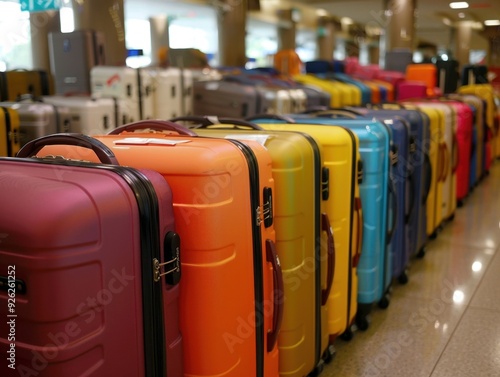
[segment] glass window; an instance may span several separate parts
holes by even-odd
[[[32,69],[31,32],[29,16],[29,12],[22,12],[18,2],[4,1],[0,1],[0,70],[23,69]]]

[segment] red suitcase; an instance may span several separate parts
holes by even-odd
[[[43,377],[96,376],[182,376],[182,338],[180,334],[177,302],[180,276],[180,237],[175,233],[171,191],[165,180],[156,172],[109,165],[116,162],[113,153],[99,142],[83,135],[57,134],[32,141],[22,148],[19,155],[32,156],[46,144],[71,144],[93,149],[105,165],[51,158],[47,159],[0,158],[0,235],[0,315],[5,319],[0,326],[0,348],[2,355],[9,355],[8,364],[2,363],[0,376],[29,375]]]
[[[397,98],[398,101],[409,99],[423,98],[427,97],[427,87],[424,82],[414,81],[406,81],[400,83],[398,87]]]
[[[114,130],[111,135],[95,136],[110,148],[123,165],[159,171],[169,183],[172,189],[177,231],[182,239],[182,283],[180,289],[180,324],[184,347],[184,372],[186,376],[278,377],[278,357],[277,342],[284,305],[281,299],[283,277],[274,245],[272,199],[273,187],[265,192],[259,187],[261,173],[255,153],[246,143],[230,140],[197,137],[194,132],[175,123],[150,120],[127,125]],[[44,148],[40,153],[92,160],[96,157],[76,147],[65,150],[59,147]],[[254,142],[255,148],[266,152],[264,147]]]

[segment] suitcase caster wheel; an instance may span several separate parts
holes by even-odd
[[[454,220],[455,216],[455,214],[451,215],[448,219],[449,222],[450,220],[450,222]]]
[[[399,277],[398,278],[398,282],[403,285],[405,285],[407,284],[409,280],[408,276],[407,271],[403,271]]]
[[[351,341],[353,338],[354,334],[351,328],[349,327],[345,332],[341,334],[340,338],[344,341]]]
[[[325,364],[330,364],[333,360],[336,354],[335,348],[334,346],[330,344],[325,352],[323,356],[323,360]]]
[[[312,374],[312,376],[316,377],[320,375],[323,372],[324,368],[325,365],[323,360],[320,360],[320,361],[316,367]]]
[[[430,240],[435,240],[437,237],[437,229],[436,231],[432,233],[429,237]]]
[[[389,295],[386,294],[379,302],[378,304],[379,308],[383,309],[387,309],[388,308],[390,303],[390,299]]]
[[[463,200],[458,200],[457,203],[457,207],[461,208],[461,206],[462,208],[464,204]]]
[[[423,248],[417,253],[417,258],[420,259],[424,258],[426,253],[425,247],[421,247]]]
[[[360,317],[356,318],[356,325],[360,331],[366,331],[369,327],[369,323],[366,317]]]

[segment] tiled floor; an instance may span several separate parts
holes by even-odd
[[[338,339],[335,344],[337,355],[320,376],[329,377],[474,377],[500,376],[500,255],[497,251],[500,245],[500,163],[495,163],[489,177],[485,178],[468,198],[462,208],[458,208],[454,220],[446,225],[435,241],[430,241],[424,260],[412,259],[409,274],[409,283],[404,286],[394,282],[390,307],[385,310],[374,307],[369,328],[366,332],[356,331],[353,341],[347,342]]]

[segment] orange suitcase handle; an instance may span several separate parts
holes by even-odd
[[[327,275],[327,285],[326,289],[322,290],[322,306],[326,305],[330,294],[333,283],[334,278],[335,262],[335,250],[334,237],[328,215],[325,213],[321,213],[321,223],[322,231],[326,232],[328,240],[328,257],[327,264],[328,262]]]
[[[362,204],[360,197],[356,197],[354,203],[355,209],[357,216],[357,224],[358,232],[357,230],[358,237],[356,253],[353,259],[353,268],[357,268],[361,255],[362,248],[363,228]]]
[[[170,121],[160,120],[142,120],[136,122],[124,125],[113,130],[108,133],[108,135],[118,135],[124,132],[129,132],[138,130],[151,129],[157,131],[174,131],[180,135],[189,136],[198,136],[195,132],[179,124]]]
[[[191,122],[195,124],[190,128],[208,128],[213,125],[222,124],[232,126],[227,128],[238,129],[242,128],[247,129],[257,130],[261,131],[263,128],[251,122],[235,118],[220,118],[216,116],[180,116],[182,117],[177,117],[170,120],[172,122]]]
[[[16,156],[25,158],[35,156],[44,147],[50,145],[68,145],[82,147],[92,150],[97,156],[102,163],[106,164],[119,165],[119,164],[114,154],[111,149],[97,139],[82,134],[74,133],[60,133],[41,137],[31,141],[24,145],[19,151]]]
[[[266,239],[266,260],[272,264],[273,270],[273,282],[274,286],[273,297],[273,311],[274,315],[273,322],[273,330],[267,334],[267,352],[272,352],[276,345],[283,318],[284,308],[284,284],[281,266],[273,240]]]

